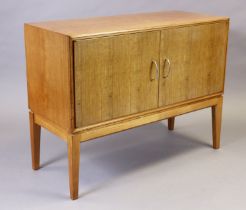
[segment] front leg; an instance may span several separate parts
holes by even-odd
[[[72,200],[74,200],[78,198],[79,182],[79,174],[80,156],[80,141],[77,137],[72,135],[72,136],[69,137],[67,142],[68,148],[68,153],[69,171],[69,178],[70,192],[70,196]]]
[[[218,103],[214,106],[212,106],[212,125],[213,143],[213,148],[215,149],[219,149],[220,145],[220,135],[221,129],[222,111],[223,98],[222,96],[218,99]]]
[[[37,124],[35,123],[34,118],[34,114],[33,112],[29,112],[29,116],[30,132],[31,149],[32,159],[32,166],[33,170],[35,170],[39,169],[40,165],[40,135],[41,127]]]

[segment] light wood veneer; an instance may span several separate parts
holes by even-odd
[[[153,122],[168,119],[168,130],[174,130],[175,116],[210,107],[212,111],[213,148],[218,149],[220,145],[220,135],[227,49],[229,22],[229,18],[179,11],[162,12],[137,14],[106,17],[101,17],[78,20],[64,20],[25,24],[25,38],[27,73],[29,118],[32,155],[32,166],[36,171],[40,166],[40,128],[44,127],[60,137],[67,143],[68,147],[70,194],[71,199],[78,199],[79,179],[80,143],[89,140],[113,133],[118,132]]]

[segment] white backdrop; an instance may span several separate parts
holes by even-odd
[[[86,1],[72,0],[21,0],[1,1],[0,14],[0,179],[0,209],[39,209],[55,207],[60,209],[68,207],[90,209],[155,209],[209,209],[215,207],[219,209],[246,209],[245,199],[241,196],[246,194],[246,182],[241,180],[246,174],[245,154],[246,117],[246,5],[244,0],[236,0],[232,1],[218,0],[211,1],[205,0],[129,0],[121,1],[109,0],[105,1],[95,0]],[[30,170],[30,159],[27,103],[23,27],[24,22],[31,22],[56,19],[78,18],[155,11],[161,10],[182,10],[227,16],[231,18],[230,29],[224,111],[222,152],[220,157],[210,157],[210,153],[215,152],[206,146],[204,150],[200,148],[209,143],[210,135],[210,114],[208,110],[177,119],[177,130],[175,134],[169,134],[161,124],[152,124],[133,130],[107,137],[81,145],[81,198],[73,204],[68,200],[68,187],[66,153],[66,145],[51,134],[45,131],[43,137],[41,159],[44,168],[35,173]],[[212,167],[210,173],[196,162],[196,168],[189,164],[190,174],[181,163],[183,159],[191,164],[193,160],[200,157],[206,167]],[[175,163],[180,169],[174,169],[172,160],[184,153],[187,155]],[[192,175],[204,178],[204,185],[192,179]],[[101,186],[106,183],[115,182],[109,187]],[[164,178],[171,178],[170,182],[164,184]],[[141,171],[152,164],[156,167]],[[163,139],[171,136],[171,142]],[[149,141],[148,137],[152,138],[154,146]],[[121,182],[122,173],[125,180]],[[164,150],[158,153],[160,147]],[[198,154],[194,148],[203,154]],[[185,177],[182,183],[181,175]],[[207,161],[206,157],[212,158]],[[154,165],[160,163],[159,167]],[[183,169],[188,173],[183,173]]]

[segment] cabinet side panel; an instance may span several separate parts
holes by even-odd
[[[72,84],[71,61],[71,42],[69,37],[25,24],[25,39],[26,55],[27,75],[28,97],[28,107],[35,113],[50,121],[59,127],[67,131],[71,130],[73,121],[72,118],[73,114],[72,107]]]

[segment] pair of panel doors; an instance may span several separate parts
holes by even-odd
[[[224,91],[223,90],[226,50],[227,40],[227,22],[214,23],[168,28],[161,30],[148,31],[101,37],[76,40],[74,44],[75,113],[76,119],[76,127],[82,127],[129,115],[157,108]]]

